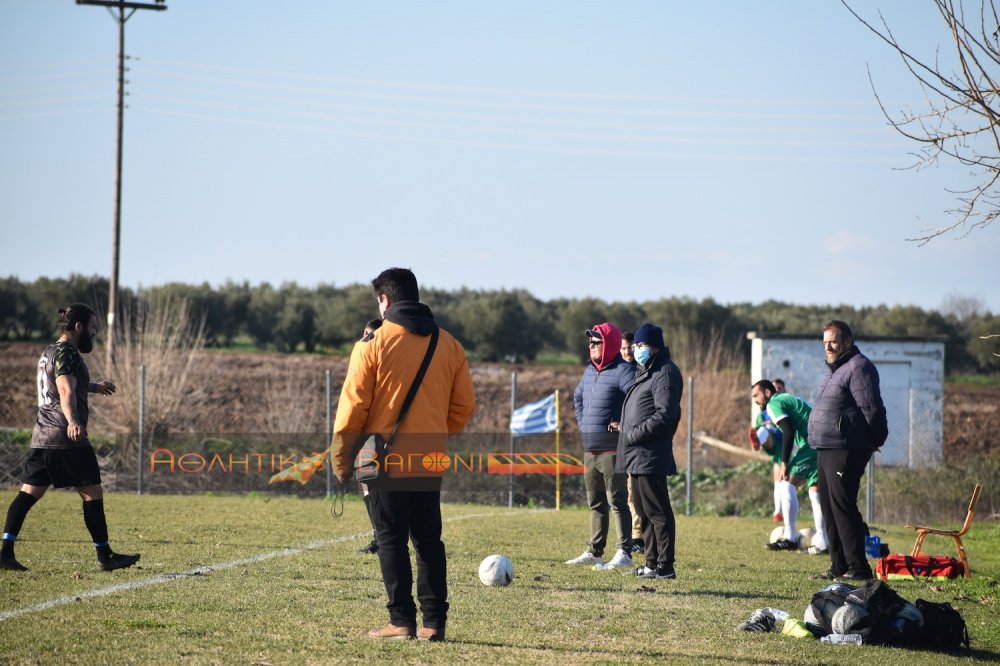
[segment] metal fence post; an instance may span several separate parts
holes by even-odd
[[[138,435],[138,472],[137,493],[142,496],[144,489],[144,437],[146,385],[146,368],[143,364],[139,370],[140,375],[139,380]]]
[[[517,406],[517,375],[516,371],[512,371],[511,376],[511,412],[512,418]],[[513,479],[513,464],[511,464],[508,476],[508,508],[513,508],[513,503],[514,486]],[[511,463],[513,462],[514,448],[514,435],[512,431],[509,434],[509,450]]]
[[[332,404],[332,371],[328,368],[325,372],[326,417],[326,442],[329,447],[332,443],[333,415]],[[332,497],[333,493],[333,468],[332,455],[327,458],[326,467],[326,493],[327,497]]]
[[[694,420],[694,377],[689,377],[688,382],[688,417],[687,440],[687,469],[686,492],[686,506],[685,515],[690,517],[693,513],[693,446],[694,430],[693,426]]]

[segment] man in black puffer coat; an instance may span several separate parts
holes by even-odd
[[[865,538],[867,530],[857,505],[857,498],[864,471],[875,450],[883,445],[888,435],[886,411],[880,394],[879,375],[875,366],[855,345],[851,329],[844,321],[832,320],[824,326],[823,341],[830,374],[821,383],[808,424],[808,441],[817,451],[820,505],[826,522],[832,567],[815,578],[860,581],[872,578],[872,570],[865,557]]]
[[[645,564],[634,571],[638,577],[655,579],[674,579],[675,522],[665,477],[678,473],[671,446],[681,415],[680,401],[684,387],[681,372],[671,359],[670,352],[664,343],[662,329],[646,322],[634,334],[636,369],[635,380],[628,392],[623,406],[618,445],[618,470],[628,473],[633,482],[634,494],[633,500],[639,514],[645,549]]]

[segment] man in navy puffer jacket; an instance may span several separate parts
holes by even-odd
[[[591,514],[591,537],[587,550],[581,555],[565,563],[591,565],[600,570],[631,567],[631,514],[628,506],[627,475],[615,472],[617,439],[622,406],[627,391],[632,384],[635,372],[634,366],[623,359],[620,353],[621,331],[612,323],[602,323],[585,332],[589,345],[590,360],[574,393],[574,404],[584,449],[585,482]],[[618,550],[610,561],[604,564],[603,557],[609,530],[610,514],[614,516],[618,540]]]
[[[820,504],[826,523],[832,567],[815,578],[859,581],[872,578],[872,570],[865,557],[865,538],[867,530],[857,505],[857,498],[864,471],[875,450],[883,445],[888,435],[886,411],[881,397],[878,372],[875,366],[855,345],[851,328],[844,322],[835,319],[824,326],[823,341],[830,374],[821,383],[808,424],[808,440],[811,447],[817,450]]]

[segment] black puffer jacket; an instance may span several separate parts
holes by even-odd
[[[808,440],[811,447],[817,449],[877,449],[883,445],[888,435],[886,411],[881,397],[878,372],[874,364],[854,346],[833,363],[827,365],[832,373],[822,380],[808,423]]]
[[[680,370],[671,359],[669,349],[664,347],[649,362],[648,366],[637,365],[634,383],[627,393],[622,411],[621,428],[617,449],[616,472],[646,475],[675,475],[677,471],[672,448],[673,436],[677,429],[681,415],[680,403],[683,391],[683,380]]]

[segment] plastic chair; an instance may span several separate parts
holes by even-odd
[[[960,560],[963,565],[965,578],[971,578],[971,571],[961,538],[970,528],[974,518],[975,512],[983,487],[981,483],[977,483],[974,490],[963,526],[958,530],[945,530],[921,526],[907,526],[916,530],[917,538],[909,556],[915,557],[920,553],[924,539],[929,534],[933,534],[950,537],[955,540]]]

